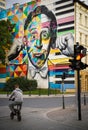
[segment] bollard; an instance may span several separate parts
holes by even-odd
[[[86,96],[84,92],[84,105],[86,105]]]

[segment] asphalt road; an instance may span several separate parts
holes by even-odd
[[[62,121],[61,113],[62,113],[66,110],[68,110],[67,108],[71,109],[70,110],[76,106],[76,97],[74,96],[65,96],[65,109],[63,112],[62,109],[62,97],[60,96],[56,96],[52,97],[34,97],[24,98],[24,101],[22,111],[22,118],[21,122],[18,122],[16,116],[12,121],[9,116],[10,112],[9,107],[8,109],[8,105],[9,103],[8,98],[0,98],[0,130],[88,130],[84,128],[85,123],[83,126],[83,129],[79,127],[79,126],[81,122],[79,123],[77,127],[74,125],[76,127],[72,127],[72,125],[69,125],[69,119],[67,123],[63,123]],[[57,116],[57,120],[53,120],[53,112],[56,117],[54,116],[55,119]],[[58,115],[60,115],[59,123],[58,121]],[[66,111],[65,114],[63,117],[64,120],[65,119],[66,121],[66,117],[64,119],[64,117],[66,115]],[[57,111],[57,112],[56,114],[54,111]],[[82,101],[83,103],[83,99],[82,97]],[[70,119],[71,121],[71,116]],[[76,120],[75,118],[74,121]],[[57,110],[59,110],[58,112]],[[73,110],[72,112],[74,112]],[[50,113],[50,117],[49,115]],[[77,122],[76,123],[77,125]]]
[[[29,96],[28,98],[24,98],[24,101],[23,106],[25,107],[40,108],[57,108],[62,106],[63,99],[62,96],[52,96],[54,97],[49,96],[45,97],[41,96],[37,97],[33,97]],[[68,95],[64,96],[64,100],[65,106],[75,105],[76,103],[76,99],[75,95],[67,96]],[[0,98],[0,106],[8,106],[9,102],[8,97],[6,98]]]

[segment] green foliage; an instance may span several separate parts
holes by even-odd
[[[15,24],[11,24],[11,23],[8,19],[7,21],[3,20],[1,21],[0,22],[0,61],[2,61],[2,64],[5,64],[6,52],[6,50],[9,50],[11,46],[12,42],[12,33],[13,29],[15,26]]]
[[[0,45],[0,59],[2,62],[3,65],[5,62],[5,51]]]
[[[30,80],[24,77],[17,77],[15,78],[11,78],[8,80],[7,81],[4,88],[2,88],[6,91],[12,91],[14,89],[14,85],[17,84],[19,84],[20,88],[24,91],[27,91],[31,89],[31,90],[35,90],[37,87],[37,81],[35,80]]]

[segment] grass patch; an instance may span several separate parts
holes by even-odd
[[[35,95],[43,95],[56,94],[60,94],[60,90],[48,89],[35,89],[37,90],[34,90],[30,91],[32,90],[28,91],[24,91],[24,94]]]
[[[52,95],[63,94],[75,94],[75,92],[67,92],[61,93],[63,92],[58,89],[38,89],[34,90],[24,91],[24,94],[33,95],[51,95],[54,94]]]
[[[62,94],[62,92],[58,89],[34,89],[36,90],[23,91],[23,94],[26,95],[53,95]],[[12,91],[6,92],[8,91],[2,91],[4,90],[0,89],[0,94],[10,94],[11,92]],[[69,92],[64,92],[64,94],[73,94],[75,93]]]
[[[45,95],[56,94],[54,95],[59,94],[61,93],[60,90],[54,89],[34,89],[36,90],[23,91],[23,94],[30,95]],[[10,91],[6,92],[8,91],[2,91],[4,90],[0,89],[0,94],[10,94],[12,92]]]

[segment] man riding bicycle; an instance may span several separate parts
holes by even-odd
[[[13,101],[11,103],[10,101],[9,107],[12,113],[15,114],[14,106],[15,107],[17,105],[22,106],[23,100],[23,93],[21,89],[20,89],[18,84],[15,84],[14,88],[15,86],[15,90],[13,90],[9,98],[9,100]],[[20,107],[20,109],[21,109],[21,108]]]

